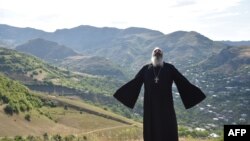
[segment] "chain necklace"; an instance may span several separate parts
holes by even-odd
[[[160,69],[157,75],[156,74],[153,66],[154,77],[156,77],[154,79],[155,83],[158,83],[159,79],[159,77],[158,77],[160,73],[162,67],[160,67]]]

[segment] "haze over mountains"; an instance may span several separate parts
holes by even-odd
[[[40,30],[29,28],[19,28],[6,25],[0,25],[0,45],[9,48],[16,48],[16,50],[31,54],[49,63],[53,66],[64,68],[64,72],[59,71],[51,76],[50,72],[45,69],[40,74],[47,73],[47,80],[55,85],[61,85],[83,90],[87,93],[90,89],[90,95],[96,92],[99,94],[103,91],[105,94],[98,99],[97,96],[93,98],[82,96],[86,99],[98,102],[112,105],[111,95],[114,90],[133,77],[143,64],[148,63],[150,60],[152,49],[157,46],[163,48],[165,61],[172,63],[193,83],[201,88],[207,96],[207,99],[202,103],[189,111],[184,110],[177,91],[175,88],[173,93],[175,102],[177,116],[180,120],[180,124],[203,127],[207,129],[221,128],[224,123],[250,123],[250,100],[249,95],[250,89],[249,85],[250,81],[250,50],[249,41],[241,42],[219,41],[214,41],[199,33],[194,31],[178,31],[168,34],[164,34],[158,31],[142,28],[138,28],[134,27],[125,29],[109,28],[98,28],[90,26],[81,26],[69,29],[61,29],[54,32],[45,32]],[[143,114],[142,107],[142,103],[141,98],[137,101],[137,105],[133,111],[126,111],[122,113],[127,116]],[[8,55],[1,59],[5,61],[5,65],[8,66]],[[12,64],[12,68],[23,66],[25,65]],[[29,72],[38,71],[35,67]],[[115,111],[119,111],[115,107],[111,107]],[[57,77],[62,76],[64,79],[58,79]],[[33,79],[40,79],[36,75]],[[84,80],[87,75],[91,78],[86,77],[86,83]],[[14,70],[16,74],[20,72]],[[196,115],[197,119],[192,116]],[[109,81],[111,86],[108,85]],[[17,54],[15,56],[21,56]],[[39,74],[38,76],[44,76]]]

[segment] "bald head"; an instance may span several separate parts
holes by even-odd
[[[154,67],[155,66],[162,66],[163,64],[163,53],[162,49],[158,48],[160,47],[155,47],[153,51],[152,52],[151,61]]]

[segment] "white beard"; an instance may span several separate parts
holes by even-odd
[[[151,59],[151,63],[152,61],[153,66],[163,66],[163,58],[161,57],[157,58],[156,56],[152,56]]]

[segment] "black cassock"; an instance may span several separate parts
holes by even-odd
[[[163,68],[157,67],[153,67],[152,63],[144,65],[141,69],[132,80],[125,84],[121,87],[115,92],[114,97],[119,101],[128,107],[132,109],[137,101],[142,85],[144,83],[144,99],[143,126],[143,133],[144,141],[178,141],[178,130],[176,116],[174,108],[173,98],[172,93],[172,85],[174,80],[180,95],[182,101],[186,109],[188,109],[194,106],[199,103],[207,97],[199,88],[192,84],[176,69],[174,65],[164,62]],[[158,83],[155,83],[155,76],[159,71],[160,70]]]

